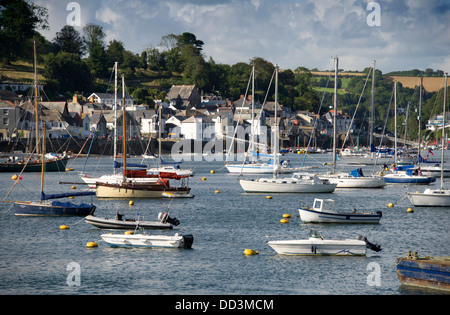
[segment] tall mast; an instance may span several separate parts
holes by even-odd
[[[445,73],[445,80],[444,93],[443,112],[443,120],[442,135],[442,139],[441,144],[442,142],[441,155],[441,186],[440,188],[442,191],[444,182],[443,176],[444,162],[444,150],[445,130],[445,119],[446,113],[445,115],[446,110],[447,84],[447,73]]]
[[[127,153],[126,148],[127,144],[126,137],[126,115],[125,96],[125,87],[124,76],[122,73],[122,106],[123,126],[123,137],[122,141],[123,145],[123,173],[124,179],[125,181],[126,173],[126,157]]]
[[[252,109],[251,113],[252,121],[251,129],[252,127],[251,134],[251,145],[250,152],[252,152],[252,157],[253,155],[255,146],[254,139],[255,122],[254,117],[254,98],[255,80],[255,65],[253,65],[252,72]]]
[[[394,157],[395,165],[397,168],[397,101],[396,97],[397,91],[396,93],[397,85],[397,81],[394,81],[394,120],[394,134],[395,138]]]
[[[372,77],[372,83],[371,98],[371,102],[370,129],[370,147],[372,147],[373,141],[373,136],[374,118],[374,92],[375,74],[375,65],[376,61],[374,59],[373,64],[372,72],[373,70]]]
[[[417,163],[420,164],[419,158],[421,150],[421,121],[422,103],[422,92],[423,78],[421,75],[420,79],[419,98],[419,107],[418,126],[418,135],[419,139],[418,148]]]
[[[162,103],[160,103],[159,108],[159,118],[158,135],[158,152],[159,166],[161,167],[162,160],[161,155],[162,147],[161,143],[162,125],[162,112],[161,114],[162,108]]]
[[[41,201],[41,203],[43,199],[44,183],[45,164],[45,122],[43,125],[43,139],[42,144],[41,163]],[[39,145],[35,146],[38,147],[38,146]]]
[[[115,92],[114,111],[114,150],[113,155],[114,155],[113,159],[115,163],[116,162],[117,152],[117,78],[118,62],[115,62]],[[113,171],[114,169],[114,174],[116,174],[116,168],[114,164]]]
[[[37,62],[36,43],[34,40],[34,73],[35,77],[34,81],[35,93],[35,112],[36,132],[36,153],[39,154],[40,150],[38,145],[39,137],[39,118],[38,99],[38,86],[37,81],[38,83],[37,68]]]
[[[335,65],[335,76],[334,97],[334,102],[333,123],[333,173],[335,173],[336,167],[336,136],[337,132],[336,127],[337,104],[337,95],[338,65],[338,57],[334,57]]]
[[[277,175],[277,171],[278,163],[277,157],[278,151],[278,126],[277,119],[278,89],[278,65],[276,65],[275,70],[275,111],[274,132],[274,138],[273,151],[274,159],[273,163],[274,167],[274,176],[276,179]]]

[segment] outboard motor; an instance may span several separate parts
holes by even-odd
[[[193,235],[185,235],[183,236],[184,242],[184,248],[186,249],[190,249],[192,246],[194,239]]]
[[[370,249],[374,251],[378,252],[382,250],[381,245],[374,244],[368,241],[366,237],[360,235],[359,238],[359,240],[361,240],[365,242],[366,244],[366,248]]]
[[[158,220],[162,223],[166,223],[166,222],[171,224],[175,226],[177,226],[181,223],[180,222],[177,218],[173,218],[169,217],[168,213],[162,212],[161,211],[158,215]]]

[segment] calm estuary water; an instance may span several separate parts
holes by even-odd
[[[425,186],[390,185],[382,189],[338,189],[332,194],[323,194],[318,196],[334,199],[337,207],[342,210],[382,210],[383,216],[379,225],[310,225],[301,222],[297,209],[302,200],[311,205],[317,194],[273,194],[273,199],[266,199],[266,194],[247,194],[243,192],[234,175],[229,174],[220,161],[210,162],[184,162],[183,167],[195,168],[196,175],[188,181],[196,198],[188,199],[135,200],[134,207],[128,204],[129,200],[93,200],[97,207],[96,216],[113,217],[118,209],[133,217],[138,213],[148,220],[156,220],[158,213],[170,207],[170,215],[179,219],[182,223],[173,231],[154,231],[155,234],[193,233],[194,241],[192,250],[174,249],[132,249],[110,248],[100,238],[102,231],[89,225],[81,218],[16,217],[7,202],[0,204],[0,294],[109,294],[182,295],[287,295],[319,294],[364,295],[434,294],[435,292],[401,286],[396,274],[395,260],[410,251],[418,251],[419,255],[442,256],[450,254],[449,223],[450,208],[415,208],[413,213],[407,213],[406,209],[411,206],[407,198],[402,198],[407,191],[423,190]],[[381,244],[383,250],[378,253],[368,250],[366,257],[290,257],[277,255],[265,242],[276,239],[307,238],[310,228],[317,228],[327,239],[354,238],[360,234],[366,236],[371,242]],[[9,200],[38,200],[40,174],[27,173],[10,195]],[[47,173],[45,185],[47,193],[71,190],[69,185],[58,185],[59,181],[78,181],[77,172],[83,170],[85,158],[68,164],[76,170],[63,174]],[[111,158],[90,159],[86,165],[86,173],[112,172]],[[320,172],[324,172],[323,162],[331,162],[331,154],[308,156],[306,165],[317,165]],[[2,199],[14,184],[9,173],[2,173],[0,177]],[[79,266],[79,284],[71,282],[72,265]],[[303,155],[289,154],[290,163],[300,166]],[[374,269],[370,266],[379,266],[379,283],[375,286],[372,280]],[[245,256],[242,251],[247,248],[259,251],[259,255]],[[292,218],[288,224],[279,223],[283,214],[291,214]],[[98,248],[88,249],[85,244],[94,241],[99,244]],[[89,202],[92,197],[82,197],[75,202]],[[389,202],[398,202],[393,209],[386,206]],[[70,230],[60,230],[59,225],[68,225]],[[364,172],[369,173],[373,167],[365,167]],[[353,168],[339,165],[347,171]]]

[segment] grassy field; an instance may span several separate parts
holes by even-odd
[[[10,81],[24,83],[34,82],[34,67],[32,63],[22,62],[15,62],[10,65],[6,65],[3,70],[3,76],[5,81]],[[42,82],[46,80],[41,74],[44,70],[43,65],[38,65],[38,81]]]
[[[444,78],[442,77],[423,77],[423,87],[426,91],[431,92],[436,92],[444,87],[445,83]],[[396,81],[401,83],[404,87],[413,88],[413,89],[420,84],[420,78],[418,77],[395,76],[394,76],[387,76],[386,79],[391,81],[396,80]],[[450,82],[448,82],[448,86],[450,86]]]

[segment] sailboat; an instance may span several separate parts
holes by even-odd
[[[273,178],[268,178],[246,179],[240,178],[238,179],[241,186],[245,192],[249,192],[288,193],[331,193],[336,189],[336,184],[332,184],[327,180],[323,180],[314,175],[305,175],[295,172],[291,178],[278,178],[277,173],[279,169],[277,166],[278,140],[278,126],[276,122],[277,113],[278,81],[278,66],[276,66],[275,71],[275,118],[273,144],[274,146],[275,160],[273,164]]]
[[[414,206],[422,206],[445,207],[450,207],[450,189],[444,189],[444,152],[445,126],[446,101],[447,95],[447,73],[445,73],[444,101],[443,104],[443,114],[442,137],[441,160],[441,183],[439,189],[427,189],[422,193],[417,192],[415,193],[407,193],[407,197]]]
[[[117,97],[117,82],[118,62],[115,62],[114,70],[115,72],[115,87],[114,100],[115,98],[114,107],[114,137],[113,168],[113,174],[107,174],[99,176],[90,176],[81,171],[80,175],[80,179],[92,189],[96,189],[96,183],[99,182],[105,183],[116,184],[121,182],[123,178],[123,174],[117,173],[116,170],[122,167],[122,164],[117,161],[117,121],[117,106],[118,102]],[[151,177],[146,177],[142,178],[136,177],[128,180],[139,184],[152,183],[156,183],[158,179]],[[128,163],[128,167],[136,167],[145,170],[146,166],[141,164],[132,164]]]
[[[407,166],[406,170],[400,169],[388,174],[384,175],[384,178],[387,184],[410,184],[427,185],[437,180],[433,177],[430,177],[418,174],[414,174],[414,170]],[[397,146],[397,102],[396,97],[397,81],[394,81],[394,118],[395,122],[394,127],[394,133],[395,141],[394,156],[395,160],[394,162],[396,166],[398,165],[397,160],[397,151],[398,153]]]
[[[422,174],[428,176],[436,177],[440,177],[442,173],[443,177],[450,177],[450,169],[442,166],[440,161],[431,161],[427,159],[422,158],[420,154],[421,148],[420,144],[421,140],[421,130],[420,126],[421,118],[422,91],[423,79],[421,76],[420,81],[420,89],[419,96],[420,94],[419,103],[419,137],[418,154],[416,167],[420,167]]]
[[[2,155],[8,157],[7,161],[0,163],[0,172],[40,172],[44,163],[46,172],[51,172],[64,171],[69,158],[65,154],[61,155],[51,154],[44,156],[45,159],[40,160],[39,147],[37,144],[40,137],[39,132],[39,108],[38,103],[39,95],[37,78],[37,62],[36,43],[34,43],[34,96],[35,110],[36,154],[19,154],[15,153]]]
[[[324,175],[320,175],[319,178],[328,180],[330,183],[335,184],[337,188],[383,188],[386,184],[383,178],[379,176],[364,176],[361,170],[356,170],[349,173],[336,173],[336,125],[337,103],[337,98],[338,94],[337,91],[338,69],[338,59],[336,56],[335,61],[335,76],[334,99],[333,126],[333,171],[329,174]]]
[[[251,124],[250,145],[247,153],[251,153],[251,161],[246,160],[244,163],[234,164],[226,162],[225,166],[228,171],[233,174],[269,174],[273,173],[274,165],[278,168],[278,173],[291,173],[302,170],[302,168],[295,168],[291,166],[288,160],[275,164],[276,162],[275,155],[269,154],[263,154],[259,153],[259,150],[255,150],[255,126],[256,124],[254,112],[254,93],[255,67],[253,64],[251,77],[252,81],[252,102],[251,109],[252,107],[251,118],[252,122]],[[270,159],[266,162],[261,159],[263,157]],[[279,106],[275,103],[275,107]],[[233,146],[233,141],[230,148]]]
[[[123,126],[123,151],[122,155],[123,159],[123,173],[122,177],[119,181],[114,183],[104,182],[96,182],[96,196],[99,198],[161,198],[168,193],[174,196],[193,197],[189,194],[190,188],[184,184],[184,178],[189,176],[179,176],[175,174],[160,173],[158,174],[150,174],[145,170],[127,170],[127,151],[126,120],[125,87],[124,77],[122,74],[123,94],[123,105],[122,103],[123,120],[122,124]],[[169,178],[180,180],[182,180],[182,185],[179,187],[172,187],[169,182]],[[136,182],[132,179],[139,178],[157,180],[149,183]]]
[[[159,112],[159,122],[158,153],[158,157],[159,165],[156,167],[146,169],[150,173],[156,173],[160,172],[169,173],[175,174],[181,176],[194,176],[194,171],[191,169],[181,169],[179,165],[182,162],[167,162],[162,159],[162,150],[161,145],[162,145],[161,141],[162,137],[161,135],[162,131],[162,104],[160,104],[158,112]]]
[[[90,191],[86,191],[73,193],[51,194],[45,194],[44,191],[45,164],[41,163],[41,183],[40,194],[41,196],[40,201],[35,202],[31,201],[12,201],[14,211],[16,216],[84,216],[95,213],[94,212],[96,208],[93,204],[74,204],[69,202],[49,201],[51,200],[77,196],[83,196],[94,195],[95,193]],[[45,123],[43,127],[42,150],[42,158],[44,161],[45,151]],[[15,185],[21,180],[17,179],[14,185]],[[5,200],[4,200],[4,202],[10,202]]]

